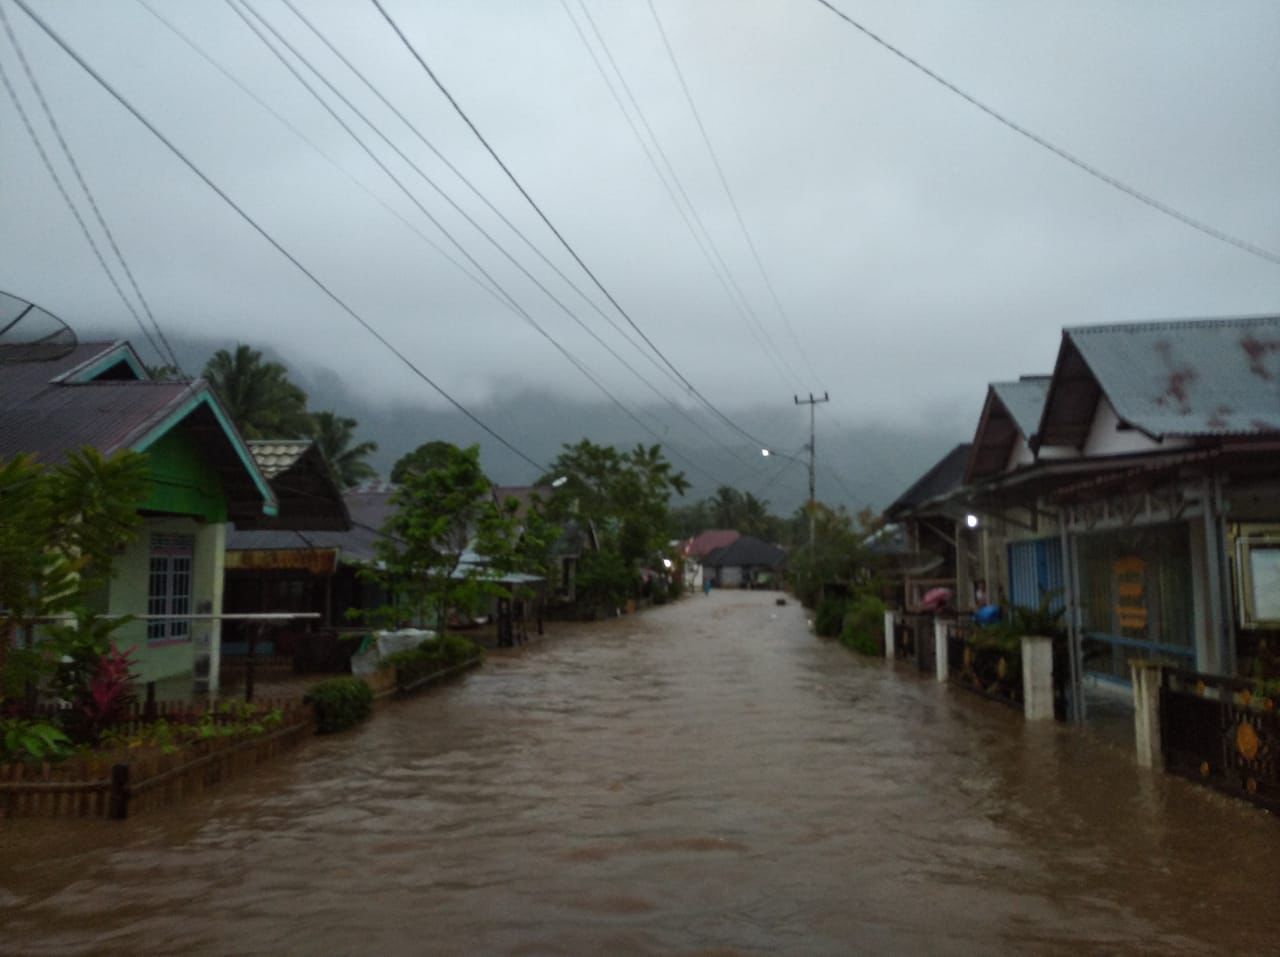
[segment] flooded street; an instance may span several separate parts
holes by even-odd
[[[176,807],[127,822],[0,822],[0,950],[7,954],[506,954],[1150,952],[1274,953],[1280,946],[1280,820],[1184,782],[1135,768],[1131,755],[1085,730],[1024,725],[1018,714],[812,637],[796,604],[776,608],[773,593],[721,592],[618,621],[562,627],[542,643],[491,660],[458,684],[384,708],[359,731],[316,740],[275,765]]]

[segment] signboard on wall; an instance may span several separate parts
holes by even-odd
[[[304,571],[314,575],[329,576],[334,574],[337,564],[337,549],[274,549],[270,550],[231,550],[226,553],[224,566],[227,570],[250,571]]]

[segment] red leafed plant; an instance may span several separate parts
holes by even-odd
[[[82,708],[91,736],[96,740],[105,729],[123,719],[135,698],[132,688],[134,677],[132,651],[122,651],[112,642],[105,653],[99,658],[96,669],[88,684]]]

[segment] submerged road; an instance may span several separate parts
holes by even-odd
[[[721,592],[621,620],[558,628],[556,637],[490,661],[462,682],[386,708],[360,730],[311,742],[287,759],[178,807],[125,822],[0,822],[0,952],[7,954],[482,954],[1273,953],[1280,947],[1280,820],[1177,779],[1137,769],[1128,753],[1090,733],[1058,725],[1028,726],[1004,708],[812,637],[795,603],[776,608],[773,593]]]

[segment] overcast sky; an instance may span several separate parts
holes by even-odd
[[[717,155],[791,327],[775,307],[702,141],[646,0],[584,1],[762,331],[735,305],[648,159],[577,31],[605,58],[578,1],[534,0],[383,0],[394,18],[536,200],[640,327],[692,382],[729,415],[780,406],[778,446],[799,447],[808,415],[791,405],[793,393],[829,390],[832,402],[818,413],[826,428],[955,429],[957,442],[971,435],[988,381],[1051,369],[1062,325],[1280,310],[1280,267],[1205,236],[1105,185],[1015,134],[890,54],[812,0],[654,0]],[[596,403],[602,394],[540,335],[419,236],[462,256],[222,1],[148,0],[325,153],[322,157],[133,0],[29,1],[70,44],[300,261],[448,391],[482,417],[495,402],[538,390]],[[836,2],[843,10],[977,98],[1117,178],[1226,232],[1276,252],[1280,234],[1280,3],[1265,2]],[[443,402],[273,249],[7,0],[0,1],[118,241],[165,332],[267,344],[298,366],[335,369],[351,392],[388,404]],[[252,3],[430,176],[651,384],[640,382],[473,229],[342,104],[336,107],[414,194],[527,312],[626,404],[672,418],[653,390],[686,407],[692,401],[535,257],[277,0]],[[147,351],[5,96],[0,96],[0,288],[40,304],[77,327],[117,327]],[[293,0],[402,112],[616,322],[620,320],[499,171],[370,2]],[[1,62],[72,191],[76,188],[7,37],[0,37]]]

